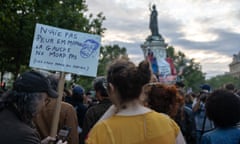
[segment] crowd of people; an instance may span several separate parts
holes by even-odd
[[[25,72],[18,77],[13,84],[12,89],[2,93],[0,100],[0,139],[1,143],[15,144],[45,144],[50,143],[67,144],[159,144],[157,143],[169,144],[240,144],[240,129],[239,125],[240,119],[240,92],[235,88],[233,84],[227,84],[220,89],[212,90],[210,86],[206,84],[202,85],[199,93],[185,92],[183,83],[165,84],[159,82],[150,69],[150,63],[146,60],[136,65],[128,59],[117,59],[109,65],[106,76],[97,77],[93,82],[92,87],[94,91],[95,99],[90,101],[86,91],[81,85],[75,85],[68,89],[64,89],[58,125],[58,131],[67,130],[65,137],[61,137],[59,132],[55,138],[51,136],[51,127],[53,120],[54,110],[59,96],[57,90],[59,78],[55,75],[51,75],[45,76],[39,72],[35,71],[29,71]]]

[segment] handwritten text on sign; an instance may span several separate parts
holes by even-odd
[[[30,66],[33,67],[40,68],[57,71],[69,72],[82,75],[91,76],[96,76],[98,63],[98,59],[100,47],[100,36],[84,33],[67,30],[49,26],[40,24],[36,24],[35,33],[32,47],[32,51],[30,61]]]

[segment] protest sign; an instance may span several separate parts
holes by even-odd
[[[57,71],[74,73],[76,74],[95,77],[97,72],[99,51],[100,51],[100,43],[101,37],[97,35],[73,31],[59,28],[45,25],[41,24],[36,24],[35,32],[33,42],[31,55],[30,62],[30,67],[40,68],[50,70]]]
[[[30,67],[40,68],[48,70],[61,71],[58,85],[58,92],[59,96],[57,99],[57,101],[53,115],[50,136],[55,137],[57,134],[59,119],[61,108],[61,104],[63,93],[65,77],[65,73],[63,72],[68,72],[87,76],[91,76],[95,77],[97,72],[99,51],[100,51],[100,36],[96,35],[78,32],[73,31],[54,27],[41,24],[36,24],[35,32],[33,42],[31,55],[30,60]]]
[[[165,59],[161,58],[158,60],[159,75],[162,77],[165,77],[169,75],[171,75],[170,65],[169,64]]]

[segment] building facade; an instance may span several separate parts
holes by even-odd
[[[233,60],[232,61],[229,65],[230,70],[230,74],[235,77],[240,77],[240,51],[238,54],[234,54],[233,56]]]

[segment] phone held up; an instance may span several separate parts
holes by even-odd
[[[63,142],[68,140],[68,139],[71,129],[70,127],[64,126],[63,128],[59,130],[57,137],[57,141],[60,140],[64,141]]]

